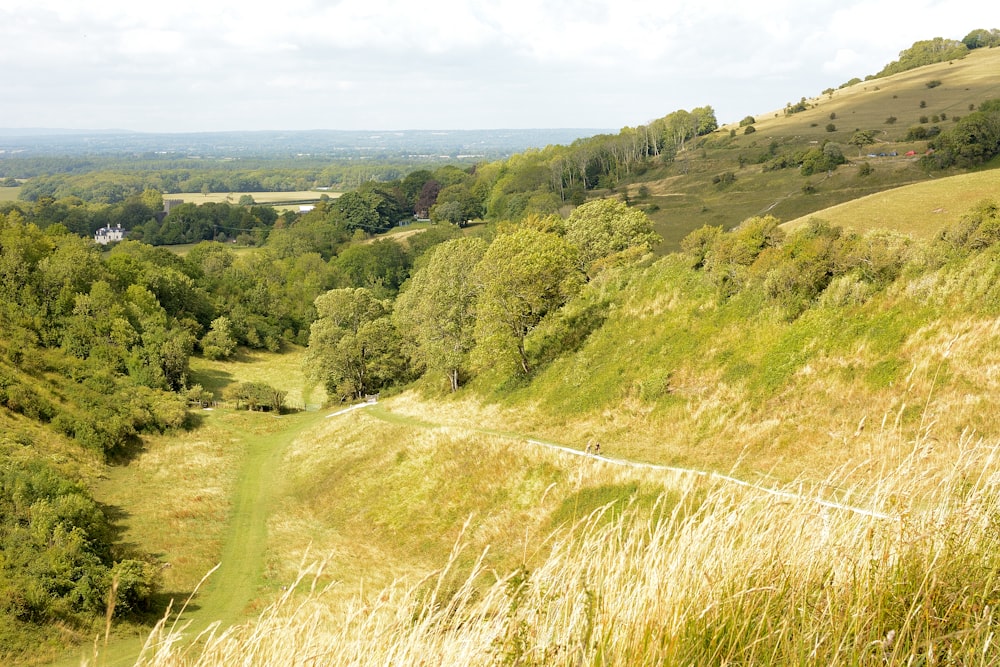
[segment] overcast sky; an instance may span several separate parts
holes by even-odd
[[[755,0],[692,2],[671,0],[233,0],[1,0],[0,5],[0,127],[115,128],[155,132],[326,129],[361,130],[537,128],[613,128],[643,124],[676,110],[711,105],[721,123],[776,109],[851,79],[875,73],[916,41],[936,37],[961,39],[975,28],[1000,28],[1000,4],[989,0]]]

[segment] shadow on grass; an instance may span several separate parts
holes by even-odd
[[[217,399],[220,397],[224,389],[235,381],[233,375],[227,371],[210,369],[192,370],[190,376],[190,384],[200,384],[202,388],[213,393]]]

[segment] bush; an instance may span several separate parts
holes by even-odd
[[[939,233],[937,240],[956,250],[963,251],[978,251],[997,244],[1000,240],[1000,208],[994,200],[987,199],[980,202],[957,223]]]
[[[712,183],[720,187],[725,187],[734,183],[736,179],[734,172],[726,172],[722,174],[714,176],[712,180]]]
[[[94,614],[104,610],[109,588],[116,568],[129,575],[123,578],[127,602],[119,611],[125,614],[147,605],[157,587],[157,569],[143,563],[130,565],[131,561],[115,564],[112,557],[113,528],[96,503],[83,488],[61,476],[44,462],[37,461],[21,464],[6,460],[0,470],[0,573],[0,614],[33,624],[72,620],[83,622]]]
[[[264,383],[250,382],[244,382],[226,389],[224,394],[227,400],[235,401],[237,409],[244,407],[251,411],[259,410],[280,412],[283,408],[287,392],[276,389]]]

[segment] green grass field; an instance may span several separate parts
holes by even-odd
[[[0,187],[0,202],[5,201],[17,201],[20,194],[21,188],[19,187]]]

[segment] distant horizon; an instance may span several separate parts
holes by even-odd
[[[340,129],[331,127],[319,127],[302,129],[266,128],[250,130],[244,129],[209,130],[179,130],[157,131],[107,127],[102,128],[42,127],[0,127],[0,136],[5,133],[32,134],[47,132],[68,134],[97,133],[114,133],[164,135],[192,134],[261,133],[287,132],[292,133],[328,132],[357,133],[398,133],[415,132],[436,133],[491,132],[572,131],[604,131],[618,132],[622,128],[561,126],[543,127],[486,127],[459,129],[429,128],[412,127],[403,129],[393,128]]]
[[[166,156],[257,158],[279,157],[384,158],[422,158],[464,160],[472,158],[499,159],[522,151],[553,145],[568,145],[579,139],[616,131],[602,128],[510,128],[463,130],[345,130],[325,129],[303,130],[236,130],[185,132],[150,132],[115,129],[35,128],[0,128],[0,159],[41,157],[100,156],[121,156],[131,154],[154,154]]]
[[[269,5],[222,0],[210,3],[138,3],[110,0],[91,6],[65,0],[7,0],[0,35],[4,44],[3,125],[10,128],[75,129],[99,133],[110,127],[149,135],[216,132],[311,131],[320,128],[387,132],[394,128],[492,129],[619,128],[642,125],[678,110],[712,106],[721,125],[778,108],[880,70],[916,41],[938,38],[961,40],[973,30],[1000,28],[1000,6],[969,0],[825,0],[807,4],[789,0],[687,5],[649,0],[597,0],[574,7],[552,0],[453,0],[436,9],[397,0],[302,0],[277,13]]]

